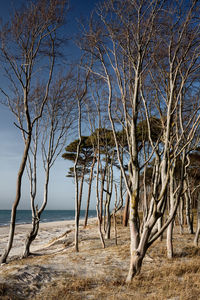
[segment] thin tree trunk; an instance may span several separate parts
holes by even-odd
[[[143,212],[144,218],[143,218],[146,222],[148,211],[148,207],[147,196],[146,181],[146,173],[147,167],[145,164],[143,175]],[[146,157],[145,158],[146,160]]]
[[[84,225],[85,229],[87,227],[88,215],[90,203],[91,191],[93,177],[93,173],[96,160],[96,155],[94,155],[93,160],[91,167],[90,174],[89,182],[88,193],[87,203],[85,215]]]
[[[96,196],[97,200],[96,205],[97,216],[98,224],[98,228],[101,244],[102,242],[102,247],[105,248],[105,244],[102,231],[101,224],[102,226],[101,221],[101,217],[99,207],[100,202],[99,199],[99,170],[100,156],[99,145],[99,141],[98,142],[98,150],[97,167],[96,184]],[[99,137],[98,139],[99,140]]]
[[[48,161],[46,169],[46,175],[44,187],[44,195],[43,202],[41,207],[38,212],[38,208],[36,206],[36,209],[34,213],[34,217],[32,223],[32,228],[28,235],[27,236],[25,243],[24,250],[22,257],[24,258],[29,256],[30,254],[30,246],[37,236],[39,229],[41,215],[43,212],[46,206],[48,198],[48,188],[49,182],[50,166]]]
[[[172,220],[172,221],[169,225],[167,229],[167,257],[170,259],[174,258],[173,257],[173,232],[174,220]],[[170,184],[169,182],[170,188],[170,217],[174,209],[174,194],[173,196],[174,188],[174,170],[173,170],[171,171],[170,172]]]
[[[108,167],[108,173],[109,173],[107,177],[108,182],[107,187],[107,195],[108,197],[106,205],[106,214],[107,218],[106,233],[106,239],[110,239],[111,223],[110,206],[111,199],[112,195],[113,185],[113,170],[112,161],[109,169]]]
[[[188,194],[188,186],[186,180],[184,180],[184,184],[185,194],[184,192],[186,207],[186,219],[188,228],[188,232],[191,234],[195,233],[193,232],[193,228],[191,218],[191,207],[190,198]]]
[[[183,198],[181,198],[180,205],[179,204],[178,218],[180,229],[180,234],[183,234],[184,230],[183,223],[184,225],[184,203]]]
[[[198,246],[199,237],[200,233],[200,195],[198,196],[197,211],[197,228],[194,240],[194,245],[197,246]]]
[[[126,200],[124,209],[123,214],[123,226],[127,227],[128,223],[129,215],[129,202],[130,202],[129,200],[130,196],[129,198],[129,193],[127,192],[126,196]]]
[[[25,258],[29,256],[30,254],[31,256],[30,248],[31,244],[35,239],[37,236],[39,229],[39,225],[40,219],[39,221],[38,213],[36,213],[36,215],[33,219],[32,224],[32,228],[28,235],[27,236],[25,241],[24,250],[22,257],[23,258]]]
[[[105,237],[106,239],[110,239],[111,223],[110,207],[110,199],[106,204],[106,232]]]
[[[117,222],[116,218],[117,202],[117,186],[115,183],[115,205],[113,217],[114,227],[115,244],[116,246],[117,244]],[[122,195],[120,195],[120,199],[122,196]],[[121,194],[121,190],[120,193]]]
[[[103,171],[102,177],[101,180],[101,187],[100,200],[99,207],[100,205],[99,211],[99,215],[101,224],[102,224],[103,208],[103,198],[104,186],[105,180],[106,170],[106,166]]]
[[[10,225],[9,238],[7,246],[2,255],[1,258],[0,262],[3,263],[5,263],[12,247],[14,237],[15,229],[16,215],[17,209],[21,196],[21,187],[22,179],[26,163],[27,159],[31,141],[31,132],[30,132],[27,137],[24,149],[24,151],[21,162],[17,177],[16,196],[15,200],[12,207]]]
[[[158,219],[157,224],[158,230],[159,232],[162,227],[162,222],[163,224],[162,220],[162,216]],[[159,240],[162,241],[163,239],[163,235],[160,235]]]
[[[83,187],[85,175],[85,165],[82,172],[82,173],[80,185],[79,192],[78,207],[78,218],[80,218],[81,205],[82,201]]]

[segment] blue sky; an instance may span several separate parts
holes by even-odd
[[[0,182],[0,209],[11,209],[12,204],[15,197],[16,178],[23,150],[23,143],[20,131],[15,127],[13,123],[15,120],[11,112],[4,106],[0,105]],[[49,200],[47,209],[74,209],[74,184],[72,180],[65,177],[67,170],[70,165],[60,157],[57,160],[51,171],[50,177],[49,194]],[[71,21],[69,24],[70,30],[75,32],[77,27],[75,20],[82,16],[87,18],[95,5],[98,1],[92,0],[71,0],[71,4],[72,8],[71,13]],[[22,196],[19,209],[30,209],[29,192],[29,183],[26,174],[24,173],[22,188]],[[5,21],[10,11],[11,13],[13,2],[15,7],[24,1],[2,0],[0,2],[0,15]],[[43,183],[44,177],[41,171],[39,174],[38,199],[39,203],[42,198],[43,192]],[[93,203],[91,208],[95,208],[95,198],[93,195]],[[83,199],[84,202],[85,197]]]

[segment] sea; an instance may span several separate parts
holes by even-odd
[[[70,220],[74,220],[75,216],[75,211],[73,210],[46,210],[42,213],[41,218],[41,222],[50,222],[59,221]],[[16,224],[27,224],[31,223],[32,219],[32,215],[31,210],[17,210],[16,220]],[[6,226],[10,224],[10,222],[11,210],[0,210],[0,226]],[[90,210],[88,214],[89,218],[97,217],[96,216],[96,210]],[[80,215],[80,219],[83,219],[85,216],[85,210],[81,210]]]

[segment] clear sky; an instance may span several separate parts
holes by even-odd
[[[15,120],[11,112],[7,110],[7,108],[0,105],[0,209],[11,209],[12,204],[15,197],[16,182],[16,178],[23,151],[23,143],[20,131],[15,127],[13,123]],[[46,209],[74,209],[74,185],[73,180],[65,177],[65,176],[70,165],[60,157],[57,160],[55,164],[51,169],[49,189],[49,201]],[[71,20],[69,24],[70,28],[73,28],[74,34],[77,28],[76,19],[78,19],[82,16],[87,18],[97,2],[96,0],[71,0]],[[25,172],[22,185],[22,196],[19,209],[30,209],[29,190],[29,183]],[[19,5],[24,1],[2,0],[0,2],[0,15],[5,21],[10,11],[12,13],[12,5]],[[43,190],[43,184],[44,178],[43,173],[39,172],[38,201],[42,200]],[[91,208],[95,209],[95,201],[93,196],[93,203]],[[85,202],[85,196],[83,199],[83,209]]]

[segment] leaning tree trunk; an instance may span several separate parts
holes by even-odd
[[[12,247],[14,237],[15,229],[16,215],[17,209],[21,196],[21,187],[22,179],[26,163],[27,159],[31,141],[31,130],[27,136],[27,138],[25,144],[24,151],[21,162],[17,178],[16,197],[12,207],[10,225],[9,238],[8,242],[7,247],[1,257],[0,263],[5,263]]]

